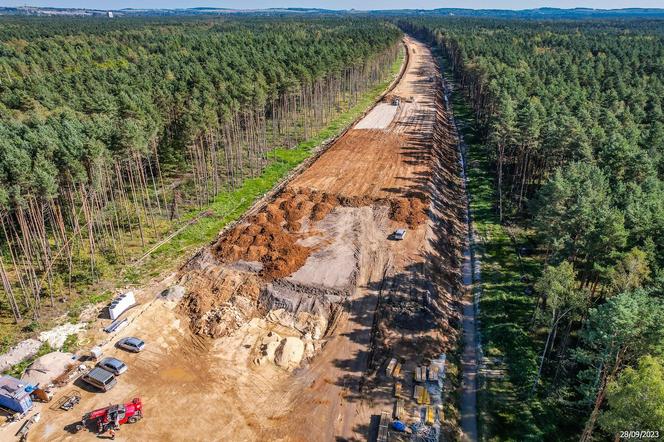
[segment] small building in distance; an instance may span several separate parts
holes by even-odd
[[[112,11],[108,11],[107,13],[107,17],[109,18],[113,18],[113,13]]]

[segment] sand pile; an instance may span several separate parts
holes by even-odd
[[[305,350],[303,341],[296,337],[287,337],[281,341],[275,352],[274,360],[275,364],[284,369],[290,371],[298,367],[302,360]]]
[[[254,362],[258,365],[262,365],[268,362],[272,363],[288,371],[291,371],[299,366],[305,355],[305,349],[311,354],[315,353],[316,348],[311,342],[307,342],[308,346],[300,338],[291,336],[283,338],[275,332],[271,331],[261,340],[260,355]]]
[[[259,279],[255,274],[226,270],[222,270],[218,272],[208,272],[192,271],[187,274],[185,284],[187,288],[187,293],[180,303],[180,310],[190,318],[190,325],[194,333],[215,338],[229,335],[250,319],[258,315],[258,300],[261,284]]]
[[[418,198],[399,198],[395,199],[391,199],[390,204],[391,208],[390,213],[390,219],[397,222],[403,223],[407,223],[410,228],[414,228],[423,223],[427,220],[428,201],[424,201]]]
[[[70,369],[76,362],[72,353],[60,352],[55,351],[47,354],[35,360],[26,370],[20,379],[34,385],[38,385],[45,387]]]

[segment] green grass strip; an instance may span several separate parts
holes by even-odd
[[[461,91],[457,90],[451,95],[454,113],[467,146],[467,169],[469,180],[468,190],[471,196],[471,208],[478,241],[477,251],[482,260],[481,277],[480,319],[483,351],[489,362],[487,366],[494,375],[486,376],[478,397],[479,428],[481,440],[540,440],[543,434],[536,424],[535,413],[541,406],[536,398],[530,399],[529,389],[532,376],[537,372],[537,351],[529,332],[530,320],[534,308],[532,295],[526,295],[527,284],[521,281],[521,275],[528,274],[531,280],[538,269],[534,258],[519,259],[516,247],[506,228],[500,224],[495,208],[496,197],[491,167],[489,149],[482,141],[474,125],[473,113]],[[519,243],[526,240],[524,236],[516,238]],[[451,76],[447,81],[454,82]]]

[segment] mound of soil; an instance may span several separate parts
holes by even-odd
[[[410,228],[414,228],[425,222],[427,218],[427,212],[429,203],[418,198],[398,198],[390,200],[391,209],[390,212],[390,219],[397,222],[407,223]]]
[[[276,204],[273,203],[267,206],[266,210],[267,220],[271,223],[280,225],[284,220],[283,213]]]
[[[304,263],[311,252],[310,248],[296,244],[303,225],[306,220],[319,221],[329,214],[340,202],[336,196],[321,192],[309,190],[295,191],[288,189],[272,202],[266,206],[264,210],[248,219],[248,224],[238,225],[220,238],[213,248],[214,253],[222,262],[234,262],[239,260],[263,262],[262,276],[269,279],[285,277],[299,269]]]
[[[298,237],[291,232],[297,232],[300,227],[297,221],[287,224],[287,231],[280,225],[268,221],[262,224],[251,224],[243,226],[237,226],[220,239],[214,247],[215,254],[224,262],[234,262],[239,260],[252,261],[258,261],[263,263],[262,276],[269,278],[279,278],[291,274],[303,265],[310,253],[309,248],[296,244]]]
[[[313,221],[319,221],[326,217],[334,208],[333,205],[321,201],[321,202],[316,203],[313,207],[309,218]]]
[[[368,196],[340,196],[336,198],[338,198],[339,204],[345,207],[356,207],[371,206],[375,204],[381,202]]]

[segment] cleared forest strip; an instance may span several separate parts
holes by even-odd
[[[428,362],[428,358],[448,351],[455,335],[448,322],[455,314],[453,305],[458,285],[457,257],[459,231],[463,229],[463,205],[458,193],[457,168],[455,146],[443,118],[442,99],[437,93],[437,70],[427,46],[409,37],[410,68],[392,95],[412,97],[412,103],[420,108],[417,112],[402,112],[388,128],[367,130],[354,128],[325,153],[315,164],[289,186],[288,192],[332,193],[350,205],[338,209],[335,223],[348,225],[352,218],[338,219],[339,214],[358,214],[358,224],[352,228],[356,235],[341,242],[356,248],[357,277],[354,289],[344,303],[344,318],[337,323],[321,356],[298,375],[299,384],[311,386],[291,396],[296,408],[289,413],[288,421],[281,421],[278,435],[290,440],[306,440],[307,432],[335,436],[340,440],[371,440],[371,417],[393,408],[392,383],[381,376],[379,368],[393,356],[402,359],[404,373]],[[403,241],[389,241],[390,233],[407,222],[400,214],[406,212],[403,206],[381,207],[380,203],[389,200],[400,200],[399,196],[418,188],[422,198],[428,201],[426,215],[408,226],[408,237]],[[314,261],[324,267],[337,265],[335,254],[325,248]],[[369,146],[362,135],[368,132],[375,132],[376,142]],[[321,225],[314,225],[313,229],[331,231],[334,225],[330,220]],[[394,131],[402,135],[402,143],[390,143]],[[423,162],[419,170],[411,167],[414,162]],[[387,198],[379,199],[387,189],[391,190]],[[375,173],[389,167],[390,173]],[[356,161],[362,161],[365,167],[357,167]],[[349,161],[349,152],[357,154]],[[399,104],[400,111],[409,103]],[[413,414],[414,423],[420,419]]]
[[[273,197],[283,191],[292,180],[299,176],[306,170],[324,153],[331,147],[369,113],[373,110],[376,105],[389,93],[392,91],[401,80],[408,66],[409,60],[408,50],[403,50],[404,56],[397,61],[400,66],[398,74],[385,89],[381,84],[376,89],[383,89],[382,93],[376,97],[371,97],[373,103],[357,116],[353,115],[353,121],[344,125],[342,130],[332,137],[324,140],[316,147],[312,149],[312,153],[291,170],[286,176],[282,178],[266,192],[256,200],[254,199],[251,205],[248,209],[244,209],[241,214],[232,221],[228,223],[219,231],[219,235],[233,228],[244,219],[261,211],[275,198]],[[199,255],[203,251],[201,250],[187,260],[189,261]],[[211,244],[217,240],[216,237],[211,240]],[[402,41],[402,47],[405,47]],[[356,107],[362,106],[362,103]]]

